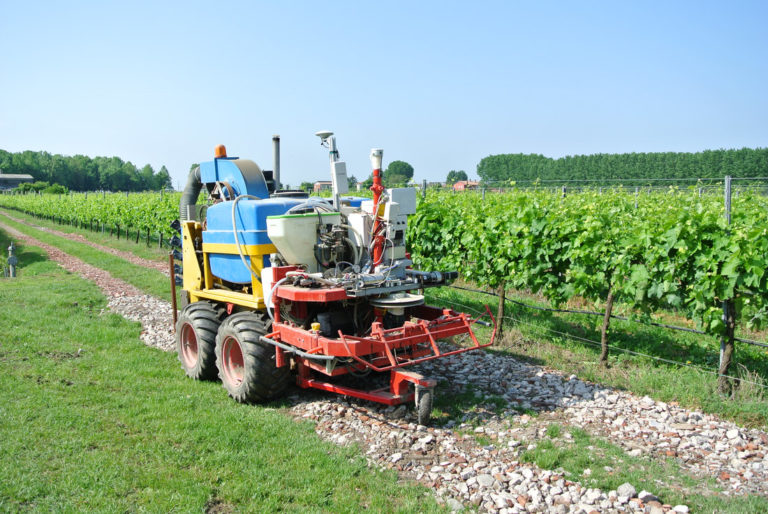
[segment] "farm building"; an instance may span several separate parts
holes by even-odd
[[[33,177],[28,174],[4,174],[0,171],[0,190],[6,190],[13,189],[17,187],[23,183],[30,183],[34,181]]]
[[[462,191],[472,189],[476,189],[480,183],[477,181],[459,181],[453,184],[454,190],[458,191]]]
[[[318,181],[314,183],[313,190],[316,193],[325,190],[331,190],[332,188],[332,182],[330,181]]]

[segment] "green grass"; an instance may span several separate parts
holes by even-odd
[[[113,314],[99,314],[106,302],[95,285],[58,269],[33,248],[22,249],[21,278],[0,281],[0,324],[3,328],[0,346],[0,511],[110,511],[200,512],[210,509],[258,512],[285,510],[301,511],[352,512],[367,508],[376,511],[434,511],[438,508],[424,488],[399,484],[395,473],[370,470],[356,447],[339,448],[318,439],[309,423],[298,423],[273,406],[243,406],[230,400],[219,383],[194,382],[185,377],[174,355],[145,347],[139,340],[140,326]]]
[[[436,388],[431,418],[434,425],[442,426],[451,421],[457,423],[468,417],[468,423],[476,425],[480,422],[480,418],[486,415],[501,414],[508,405],[504,398],[497,396],[487,396],[476,391],[471,384],[465,387],[456,389],[446,381],[441,381]]]
[[[136,287],[142,291],[167,301],[171,301],[170,284],[170,279],[158,271],[133,264],[122,258],[94,248],[84,243],[78,242],[16,222],[4,216],[0,216],[0,222],[12,227],[40,241],[54,246],[71,255],[108,272],[113,276],[122,280]]]
[[[506,314],[509,319],[505,322],[506,334],[502,341],[497,342],[497,350],[521,359],[576,374],[583,379],[650,396],[658,400],[678,403],[683,406],[716,414],[746,426],[765,428],[768,424],[768,405],[763,388],[742,381],[733,398],[725,398],[717,393],[717,376],[696,369],[611,350],[608,368],[598,364],[599,347],[572,337],[599,341],[601,319],[586,316],[557,314],[531,310],[508,303]],[[664,329],[630,322],[613,320],[611,324],[610,345],[715,371],[717,367],[719,344],[710,337]],[[498,299],[483,295],[449,288],[427,289],[427,300],[437,304],[449,305],[475,313],[484,312],[484,305],[491,305],[494,315]],[[738,343],[732,372],[762,383],[768,382],[768,351]],[[507,295],[530,304],[547,305],[533,301],[531,296]],[[490,338],[489,330],[477,327],[481,337]]]
[[[681,470],[673,459],[662,460],[628,456],[623,449],[598,437],[591,436],[584,430],[572,426],[566,433],[561,425],[551,424],[547,427],[547,439],[537,441],[535,449],[524,451],[520,461],[534,463],[543,469],[562,470],[566,479],[578,481],[587,487],[599,488],[606,492],[617,489],[622,483],[629,482],[639,491],[645,489],[657,495],[666,503],[688,505],[693,512],[717,512],[760,513],[768,511],[768,499],[756,496],[728,498],[712,495],[722,490],[713,479],[700,479],[692,477]],[[705,489],[709,494],[692,493]],[[583,474],[589,468],[590,474]]]

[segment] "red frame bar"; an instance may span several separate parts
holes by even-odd
[[[339,338],[328,338],[317,332],[305,330],[279,320],[279,305],[276,309],[273,330],[267,337],[299,348],[306,354],[316,354],[351,358],[355,364],[347,363],[329,370],[324,363],[314,361],[308,357],[292,355],[298,369],[297,386],[304,388],[312,388],[390,405],[396,405],[415,400],[415,391],[409,391],[409,383],[426,388],[435,388],[436,380],[428,379],[417,373],[402,370],[403,367],[490,346],[494,343],[496,321],[487,305],[486,313],[492,321],[494,327],[489,344],[480,344],[470,326],[480,320],[452,310],[421,306],[415,314],[423,316],[417,323],[407,322],[401,327],[386,330],[380,322],[373,322],[370,337],[347,336],[339,332]],[[390,372],[390,388],[365,390],[344,386],[316,378],[312,372],[318,372],[330,377],[350,373],[350,366],[359,371],[369,369],[378,372]],[[469,334],[474,344],[469,347],[442,353],[437,344],[438,339],[460,334]],[[276,363],[278,367],[288,365],[285,351],[276,346]]]
[[[495,330],[488,344],[480,344],[470,326],[479,320],[471,319],[466,314],[444,309],[444,315],[431,321],[422,320],[417,323],[408,322],[402,327],[391,329],[383,329],[380,323],[373,322],[371,337],[365,338],[345,335],[340,332],[338,338],[328,338],[316,332],[305,330],[277,320],[273,323],[273,332],[266,337],[294,346],[309,353],[351,358],[366,368],[379,372],[388,371],[397,368],[491,346],[495,339]],[[468,333],[473,342],[473,346],[442,353],[436,343],[438,339],[454,336]],[[424,343],[429,343],[432,352],[417,347]],[[393,350],[403,349],[405,355],[397,358]],[[487,306],[485,311],[496,326],[496,322]],[[323,371],[321,366],[310,366],[319,371]],[[375,356],[367,361],[364,356]],[[383,366],[377,363],[382,361]]]
[[[391,370],[390,387],[371,390],[363,390],[344,386],[312,378],[311,373],[304,364],[300,362],[297,383],[301,388],[312,388],[385,404],[390,405],[397,405],[415,400],[415,392],[408,391],[408,384],[412,384],[427,388],[433,388],[438,383],[433,379],[428,379],[417,373],[395,370]]]

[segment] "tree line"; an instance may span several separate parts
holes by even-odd
[[[670,178],[721,178],[727,175],[735,177],[768,177],[768,148],[743,148],[739,149],[708,150],[694,153],[673,152],[602,154],[568,156],[556,159],[537,154],[502,154],[485,157],[478,164],[477,173],[485,182],[512,181],[559,180],[653,179]]]
[[[117,157],[90,157],[82,155],[66,156],[40,151],[9,152],[0,149],[0,172],[7,174],[29,174],[36,181],[62,185],[70,190],[79,191],[107,190],[114,191],[140,191],[165,189],[172,186],[170,174],[164,165],[157,172],[148,164],[140,168]]]

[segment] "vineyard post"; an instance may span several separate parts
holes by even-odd
[[[486,190],[484,187],[482,190],[482,198],[483,202],[485,201],[486,191]]]
[[[609,286],[606,303],[604,318],[601,333],[601,352],[599,360],[603,366],[607,366],[608,346],[608,333],[613,305],[614,297],[611,284]]]
[[[566,194],[567,192],[566,186],[562,186],[562,198],[566,198]]]
[[[162,232],[158,232],[158,248],[162,249],[163,241],[163,236]]]
[[[731,389],[731,384],[727,375],[735,349],[734,344],[735,316],[733,299],[725,299],[722,304],[723,312],[723,320],[725,324],[725,330],[721,338],[719,374],[718,379],[718,389],[721,394],[729,394]],[[727,225],[730,226],[731,222],[731,176],[725,176],[725,183],[724,199],[725,207],[725,214]]]
[[[423,179],[422,186],[422,198],[424,199],[426,196],[427,180],[425,179]]]
[[[495,339],[500,341],[500,340],[503,335],[504,318],[505,312],[506,290],[506,285],[505,281],[502,281],[498,289],[498,294],[499,300],[497,314],[497,323],[496,330]]]
[[[138,227],[136,230],[136,244],[138,244],[140,240],[140,230]]]
[[[635,209],[639,208],[638,207],[638,200],[639,190],[639,186],[635,186]]]
[[[120,237],[120,226],[118,225],[116,225],[116,232],[117,238],[119,241]]]
[[[150,229],[148,228],[146,228],[146,246],[149,247],[150,245]]]

